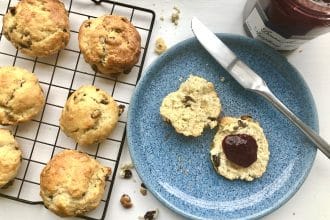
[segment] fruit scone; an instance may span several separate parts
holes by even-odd
[[[79,39],[79,46],[86,62],[90,64],[93,69],[98,72],[115,77],[122,73],[129,73],[136,63],[138,63],[141,51],[141,37],[139,33],[132,23],[125,17],[114,15],[106,15],[96,18],[89,19],[83,22],[80,28],[78,37]]]
[[[268,142],[262,128],[260,127],[259,123],[254,120],[249,116],[242,116],[239,118],[229,117],[225,117],[221,120],[218,131],[214,138],[213,143],[210,150],[211,160],[216,171],[218,173],[226,178],[231,180],[238,179],[252,181],[253,179],[261,177],[266,170],[269,159],[269,155]]]
[[[35,56],[44,57],[52,55],[63,49],[68,44],[70,37],[69,17],[65,7],[64,3],[58,0],[20,0],[15,7],[10,7],[8,11],[3,18],[3,32],[5,37],[18,49],[23,53],[30,56]]]
[[[114,129],[117,123],[119,117],[120,111],[119,107],[113,97],[103,90],[91,85],[82,86],[70,95],[62,111],[60,122],[60,128],[66,135],[74,139],[80,146],[89,146],[104,141]]]
[[[0,67],[0,125],[14,125],[31,120],[34,117],[41,111],[44,105],[45,101],[44,93],[38,80],[35,74],[28,71],[22,68],[18,67],[7,66],[5,67]]]
[[[99,206],[105,191],[106,180],[111,173],[111,168],[104,166],[87,154],[74,150],[64,150],[53,157],[44,168],[40,176],[40,194],[46,207],[59,216],[74,216],[81,215],[94,209]]]
[[[0,188],[4,188],[9,185],[10,185],[11,181],[15,178],[18,172],[21,165],[22,157],[22,152],[18,145],[18,144],[9,130],[3,129],[0,128]]]
[[[221,108],[220,100],[212,83],[198,76],[190,75],[188,79],[180,85],[178,90],[167,95],[162,102],[160,109],[160,113],[164,121],[168,122],[175,128],[176,132],[180,133],[186,136],[192,136],[196,137],[201,135],[205,127],[209,127],[212,129],[217,126]]]

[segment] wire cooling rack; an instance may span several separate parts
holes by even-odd
[[[22,67],[36,74],[44,91],[46,98],[46,104],[40,114],[31,121],[17,126],[8,127],[13,133],[23,152],[23,158],[22,165],[18,174],[12,185],[5,189],[0,189],[0,196],[32,205],[43,204],[39,195],[39,176],[46,163],[57,153],[65,149],[76,149],[87,153],[95,158],[103,164],[112,168],[112,174],[107,181],[105,194],[99,207],[81,218],[90,219],[104,219],[106,214],[124,142],[127,117],[127,108],[132,94],[141,74],[155,18],[155,13],[148,9],[106,0],[94,0],[90,1],[66,0],[65,5],[69,13],[71,38],[67,47],[54,56],[43,58],[25,56],[12,46],[10,42],[0,33],[0,66],[6,66],[10,65]],[[78,33],[80,25],[86,19],[100,16],[105,14],[115,14],[128,17],[138,30],[142,38],[140,59],[129,74],[123,74],[116,78],[112,78],[95,72],[84,60],[80,52],[78,44]],[[59,129],[59,118],[63,107],[69,95],[82,85],[92,84],[106,91],[114,97],[118,104],[124,105],[126,109],[120,118],[116,128],[105,142],[94,146],[86,147],[79,146]],[[18,0],[0,0],[0,21],[1,29],[3,17],[10,7],[17,4]]]

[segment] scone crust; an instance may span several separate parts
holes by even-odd
[[[51,159],[43,170],[40,177],[40,187],[41,189],[40,194],[46,207],[58,215],[63,216],[74,216],[83,214],[96,208],[99,204],[104,194],[107,176],[111,174],[111,169],[102,165],[93,158],[84,153],[73,150],[64,150],[56,155]]]
[[[140,54],[141,40],[139,33],[126,17],[114,15],[105,15],[100,17],[84,21],[80,28],[78,37],[79,39],[79,46],[86,62],[90,64],[94,70],[107,75],[115,76],[121,73],[128,73],[137,62],[138,62]]]
[[[5,125],[12,125],[16,124],[20,122],[24,122],[31,119],[39,113],[43,106],[45,101],[44,94],[36,76],[32,73],[22,68],[16,67],[0,67],[0,124]]]
[[[21,0],[16,6],[9,9],[3,19],[4,34],[8,40],[12,42],[13,45],[23,53],[30,56],[36,56],[43,57],[51,55],[57,52],[65,47],[69,41],[70,35],[69,21],[68,14],[63,3],[58,0]]]
[[[17,174],[21,165],[22,153],[16,141],[10,131],[3,129],[0,128],[0,188],[4,186],[16,177]]]
[[[60,118],[60,126],[64,133],[75,140],[79,145],[84,146],[90,145],[101,142],[106,139],[115,127],[119,117],[119,107],[112,97],[102,90],[94,86],[89,85],[87,86],[82,86],[72,94],[70,96],[65,105]]]
[[[177,132],[187,136],[192,136],[196,137],[201,135],[205,127],[210,127],[211,129],[217,126],[218,121],[218,117],[221,111],[221,104],[218,96],[212,83],[198,76],[190,75],[188,79],[180,85],[180,89],[167,95],[163,100],[160,109],[160,113],[164,120],[171,123]]]
[[[269,159],[269,155],[268,142],[262,128],[260,127],[259,123],[254,120],[249,116],[241,116],[241,118],[227,117],[222,118],[219,127],[218,131],[214,138],[211,148],[210,152],[211,156],[211,160],[216,171],[221,175],[231,180],[238,179],[252,181],[253,179],[261,177],[266,170],[268,163]],[[257,160],[247,168],[235,164],[227,159],[222,147],[222,142],[225,137],[231,134],[247,134],[253,137],[256,141],[258,146],[257,155]],[[216,166],[213,160],[213,154],[219,158],[219,167]]]

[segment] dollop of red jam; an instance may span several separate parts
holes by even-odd
[[[249,166],[257,160],[257,152],[258,146],[255,139],[251,136],[246,134],[233,134],[235,135],[230,135],[226,136],[222,142],[222,144],[223,150],[227,158],[227,159],[236,164],[243,167],[247,167]]]

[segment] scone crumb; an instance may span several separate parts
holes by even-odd
[[[124,179],[130,179],[132,177],[132,173],[131,169],[135,168],[133,167],[135,166],[131,163],[125,163],[127,164],[123,164],[120,168],[119,176]]]
[[[131,208],[133,205],[133,204],[129,195],[125,194],[124,193],[121,197],[120,202],[123,207],[127,209]]]
[[[160,37],[156,39],[155,48],[155,52],[159,55],[163,53],[167,50],[167,46],[163,38]]]
[[[178,24],[178,22],[180,18],[180,13],[181,13],[180,9],[176,6],[175,7],[174,5],[173,10],[171,17],[171,22],[177,26]]]
[[[120,173],[120,177],[124,179],[130,179],[132,176],[132,171],[128,169],[124,170],[121,170]]]
[[[141,183],[140,192],[143,196],[146,196],[147,194],[147,188],[144,183]]]
[[[153,220],[157,219],[159,212],[160,211],[156,208],[155,210],[147,211],[143,217],[140,216],[139,219],[142,220]]]
[[[225,82],[225,77],[221,76],[220,79],[221,82]]]
[[[124,111],[126,106],[122,104],[121,104],[117,107],[119,107],[119,116],[121,116]]]

